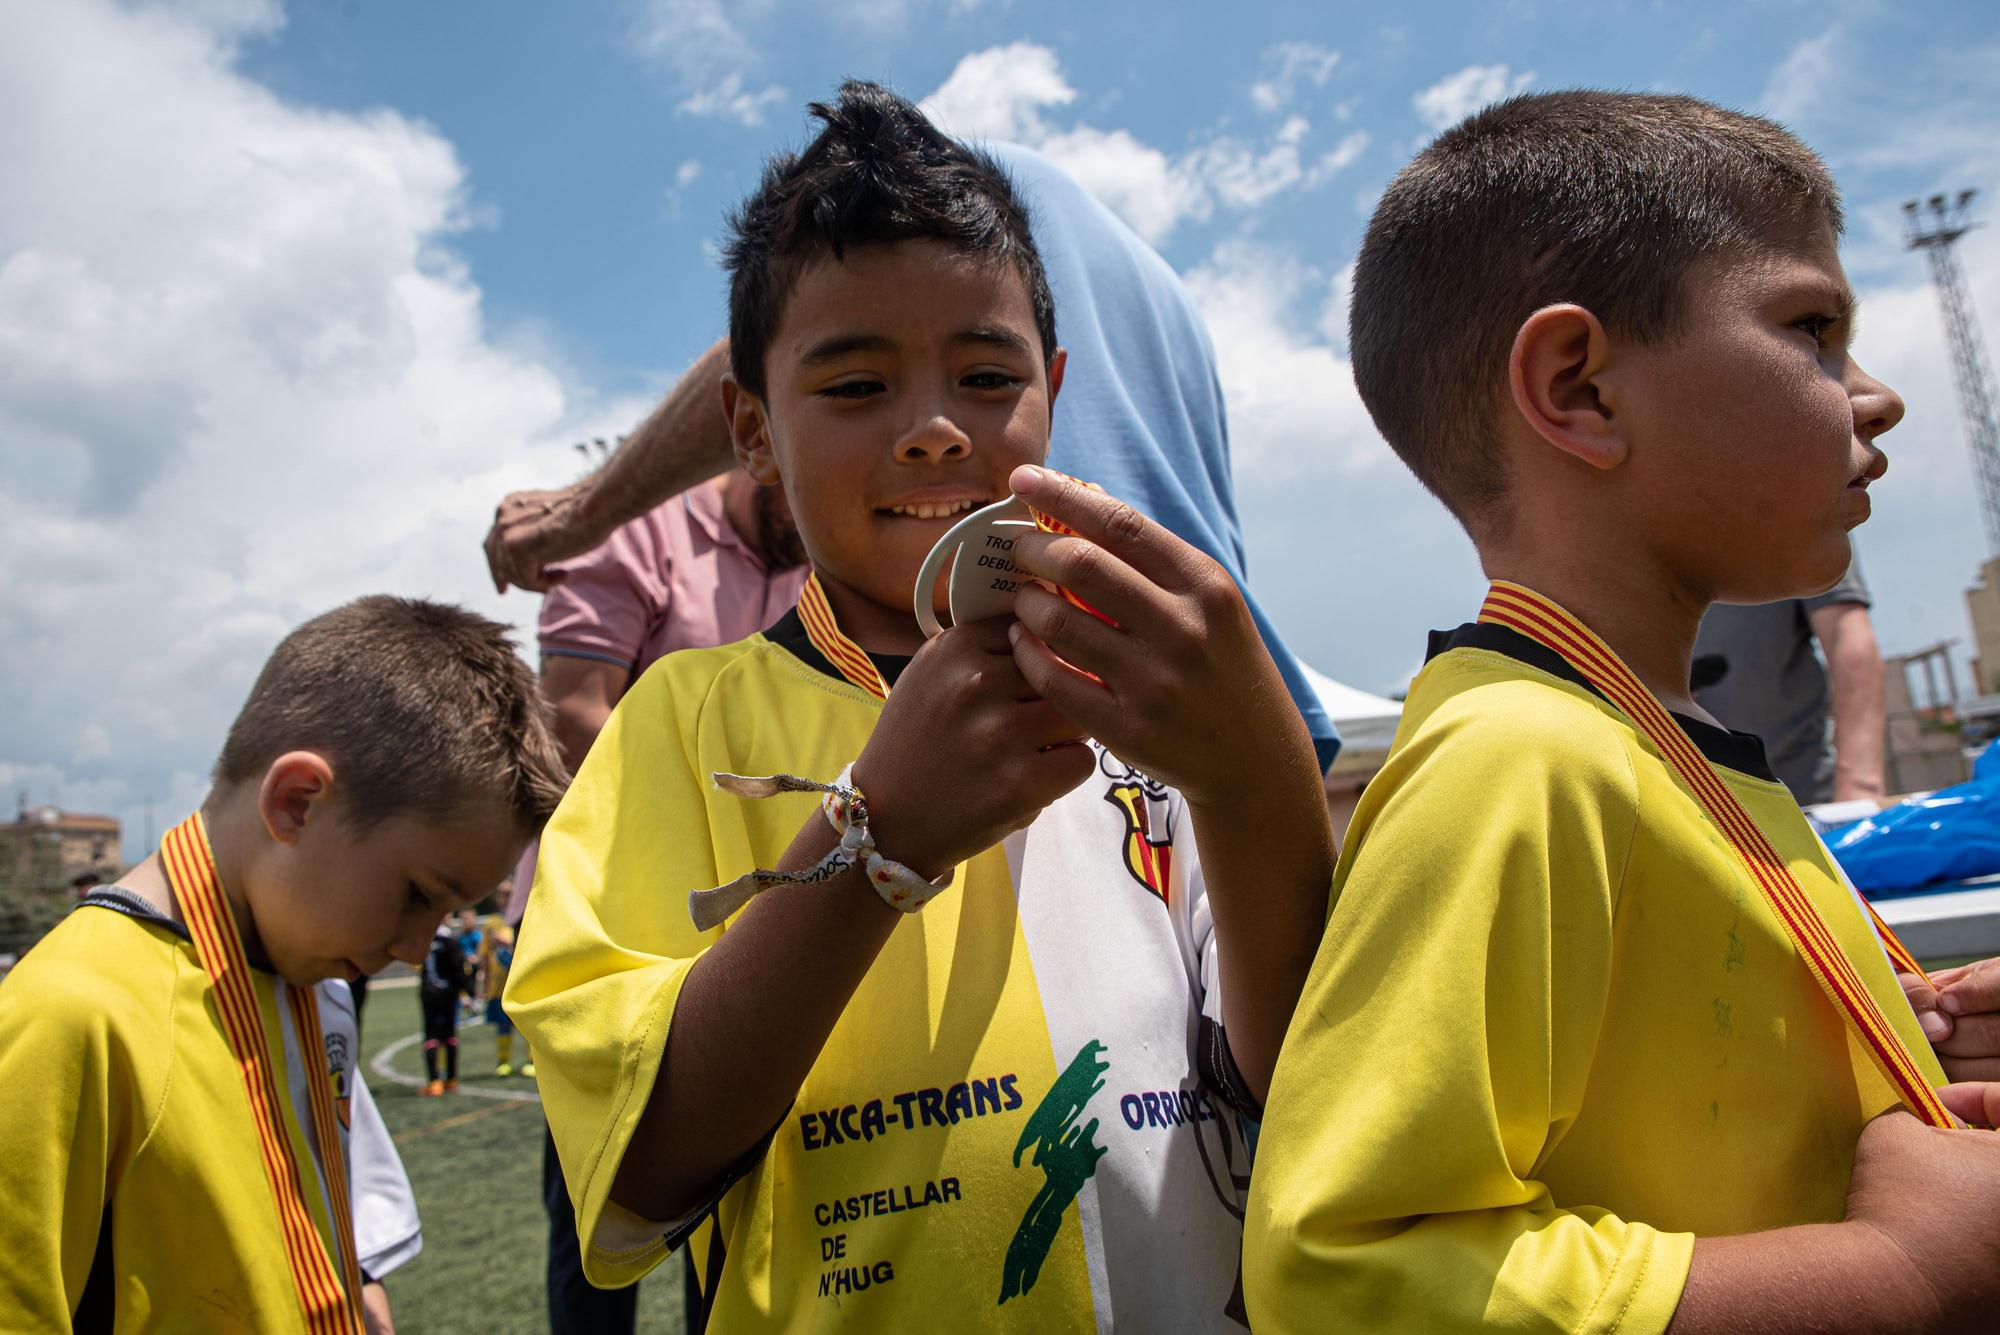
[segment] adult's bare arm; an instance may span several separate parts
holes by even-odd
[[[655,409],[596,472],[565,488],[514,492],[501,501],[484,543],[489,571],[499,593],[510,585],[538,592],[549,586],[543,567],[594,548],[619,527],[683,491],[724,471],[732,462],[731,438],[720,405],[720,380],[728,368],[728,341],[723,339],[704,352]]]
[[[629,679],[629,670],[621,665],[564,654],[545,654],[540,679],[541,692],[553,710],[556,740],[566,766],[573,775],[611,714]]]
[[[1835,758],[1834,801],[1883,796],[1885,792],[1885,670],[1867,606],[1856,603],[1835,603],[1813,610],[1809,620],[1828,663],[1832,700]]]

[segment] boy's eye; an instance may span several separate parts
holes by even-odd
[[[431,902],[429,898],[416,883],[412,882],[407,884],[406,897],[410,906],[421,911],[429,910]]]
[[[827,387],[819,391],[822,397],[842,399],[860,399],[884,392],[886,388],[882,382],[870,379],[841,382]]]
[[[1823,349],[1827,344],[1826,336],[1828,331],[1839,323],[1838,318],[1821,315],[1815,315],[1796,321],[1794,327],[1801,329],[1812,338],[1816,346]]]
[[[1009,388],[1017,386],[1022,382],[1016,377],[1000,371],[983,371],[970,374],[961,379],[961,384],[969,388],[980,390],[992,390]]]

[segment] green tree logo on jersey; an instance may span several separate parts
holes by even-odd
[[[1027,1210],[1005,1254],[999,1304],[1032,1288],[1069,1208],[1107,1150],[1093,1143],[1100,1122],[1094,1118],[1080,1128],[1075,1125],[1088,1101],[1103,1085],[1108,1063],[1098,1059],[1106,1047],[1094,1039],[1085,1044],[1028,1119],[1014,1151],[1013,1162],[1018,1169],[1023,1152],[1033,1146],[1032,1164],[1044,1171],[1047,1179]]]

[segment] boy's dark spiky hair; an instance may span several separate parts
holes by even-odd
[[[1056,350],[1054,303],[1026,212],[1005,170],[986,153],[959,143],[940,132],[912,103],[875,83],[847,81],[833,104],[813,103],[808,110],[824,127],[802,153],[778,153],[766,163],[759,188],[730,216],[725,260],[730,279],[731,368],[738,382],[760,398],[765,392],[764,359],[788,296],[803,266],[824,256],[840,262],[850,247],[930,238],[966,252],[1008,260],[1017,267],[1028,289],[1045,358]]]

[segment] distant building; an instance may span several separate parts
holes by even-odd
[[[1974,652],[1972,667],[1974,678],[1974,694],[1981,696],[2000,694],[2000,557],[1983,563],[1975,583],[1966,593],[1968,611],[1973,630]]]
[[[22,864],[53,870],[66,883],[78,876],[107,869],[114,877],[123,867],[120,821],[110,816],[67,812],[53,806],[29,807],[23,803],[14,822],[0,824],[0,846]]]

